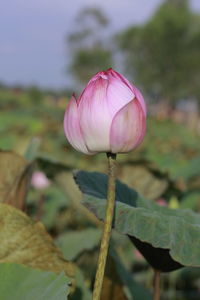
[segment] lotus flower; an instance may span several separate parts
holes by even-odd
[[[66,109],[64,120],[64,128],[65,134],[70,144],[77,150],[86,154],[94,154],[100,152],[123,153],[129,152],[138,146],[144,138],[146,125],[146,107],[143,97],[138,89],[134,86],[123,76],[112,69],[99,72],[92,77],[78,99],[73,95]]]

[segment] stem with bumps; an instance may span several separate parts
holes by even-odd
[[[107,201],[106,214],[104,224],[102,237],[101,242],[97,268],[94,286],[93,295],[93,300],[100,300],[103,281],[105,270],[106,263],[108,252],[112,226],[115,204],[115,198],[116,176],[115,172],[116,166],[116,154],[108,153],[107,152],[108,164],[108,180]]]

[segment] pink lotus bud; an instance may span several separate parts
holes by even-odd
[[[129,83],[127,79],[112,69],[97,73],[89,82],[78,99],[73,95],[66,109],[64,120],[64,128],[65,134],[70,144],[77,150],[87,154],[93,154],[100,152],[125,153],[132,150],[140,144],[144,138],[146,125],[146,108],[144,100],[138,89]]]
[[[39,190],[42,189],[47,188],[50,184],[50,182],[44,173],[39,171],[35,171],[37,172],[34,172],[31,179],[31,183],[34,188]]]

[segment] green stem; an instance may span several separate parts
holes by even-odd
[[[153,285],[154,291],[153,300],[160,300],[160,271],[158,270],[154,270],[154,274]]]
[[[116,176],[115,172],[116,166],[116,154],[108,153],[107,152],[108,162],[108,180],[107,201],[106,214],[104,224],[103,232],[101,242],[97,268],[94,286],[93,296],[92,300],[99,300],[101,296],[101,292],[102,288],[104,275],[108,251],[110,238],[111,234],[112,224],[114,212],[115,202],[115,196]]]

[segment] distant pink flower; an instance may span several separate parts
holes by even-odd
[[[39,171],[35,171],[37,172],[34,172],[31,179],[31,183],[34,188],[40,190],[40,189],[44,189],[48,187],[50,184],[50,182],[44,173]]]
[[[136,249],[134,251],[135,259],[138,261],[144,260],[144,258],[140,252]]]
[[[146,108],[144,100],[139,90],[134,86],[123,76],[112,69],[97,73],[89,82],[78,99],[73,95],[66,109],[64,120],[64,128],[65,134],[70,144],[78,151],[88,154],[94,154],[100,152],[125,153],[130,151],[137,147],[142,141],[145,135],[146,123]]]
[[[163,198],[160,198],[156,200],[156,203],[161,206],[167,206],[168,205],[167,201]]]

